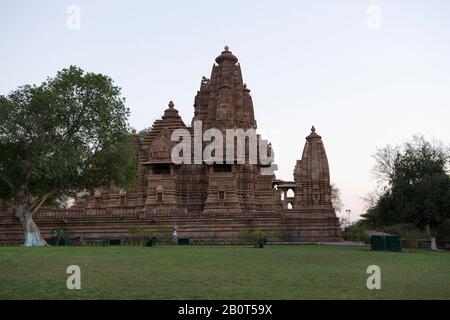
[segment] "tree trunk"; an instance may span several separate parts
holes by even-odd
[[[431,228],[430,225],[427,225],[426,230],[427,228],[427,232],[430,237],[431,241],[431,250],[435,251],[439,249],[437,249],[436,240],[437,232],[437,228]]]
[[[431,248],[433,251],[437,250],[436,239],[436,237],[431,237]]]
[[[19,219],[23,226],[24,230],[25,241],[23,246],[27,247],[40,246],[44,246],[48,244],[42,237],[37,226],[32,218],[32,212],[24,206],[21,205],[16,207],[16,217]]]

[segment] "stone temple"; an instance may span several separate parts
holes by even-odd
[[[196,162],[179,164],[172,163],[171,150],[177,142],[171,140],[172,131],[185,128],[195,140],[194,122],[202,121],[201,133],[210,128],[217,128],[225,134],[225,130],[230,128],[253,129],[257,127],[251,94],[243,80],[240,64],[236,56],[227,48],[215,59],[210,78],[203,78],[195,98],[193,122],[188,126],[182,119],[171,101],[160,119],[156,120],[143,138],[133,130],[134,143],[137,150],[139,174],[137,183],[132,189],[124,190],[112,186],[99,189],[87,199],[80,197],[70,209],[43,208],[35,215],[35,221],[44,237],[50,237],[51,230],[58,228],[62,229],[73,237],[81,236],[85,239],[114,238],[127,239],[130,227],[143,227],[151,231],[163,227],[177,230],[178,237],[188,238],[195,243],[241,243],[245,233],[254,230],[268,231],[270,240],[284,242],[325,242],[342,240],[335,211],[332,205],[329,166],[322,138],[313,127],[305,142],[301,159],[296,162],[292,181],[278,180],[270,169],[274,164],[262,164],[259,160],[254,163],[210,164]],[[0,242],[21,243],[23,236],[22,226],[14,217],[14,213],[4,209],[0,214]],[[269,156],[273,152],[270,143],[267,149]]]

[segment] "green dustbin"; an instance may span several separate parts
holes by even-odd
[[[109,245],[121,245],[122,243],[121,244],[121,239],[109,239]]]
[[[401,252],[401,247],[400,236],[396,235],[373,235],[370,240],[371,242],[371,250],[378,251],[386,251]]]
[[[379,235],[372,235],[370,239],[371,246],[371,250],[376,251],[384,251],[386,250],[385,243],[385,236]]]
[[[266,244],[266,239],[262,238],[263,239],[260,239],[258,244],[258,248],[264,248]]]
[[[401,247],[400,236],[396,235],[390,235],[385,237],[385,243],[387,252],[388,251],[401,252]]]
[[[62,238],[64,239],[60,239],[58,243],[59,246],[69,246],[71,242],[70,239],[66,238]]]
[[[190,239],[188,238],[178,238],[178,245],[189,245],[190,243]]]
[[[146,246],[149,247],[156,245],[156,242],[157,238],[155,237],[151,237],[153,238],[148,239],[146,243]]]

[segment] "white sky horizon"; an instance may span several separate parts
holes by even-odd
[[[171,99],[186,124],[190,125],[194,111],[193,104],[202,76],[209,77],[214,60],[226,44],[239,60],[245,81],[251,91],[259,133],[272,142],[278,167],[277,178],[291,181],[296,160],[300,158],[306,138],[313,124],[322,137],[328,156],[332,181],[341,189],[344,209],[338,216],[346,216],[345,209],[352,210],[352,220],[357,219],[364,209],[363,196],[374,189],[375,181],[371,173],[376,149],[389,144],[401,144],[416,134],[422,134],[428,139],[438,139],[449,145],[450,132],[450,2],[436,0],[426,1],[351,0],[345,1],[227,1],[167,1],[160,3],[149,1],[122,2],[116,1],[29,1],[0,3],[0,94],[4,95],[24,84],[38,84],[68,65],[76,65],[87,71],[108,74],[121,89],[131,111],[130,125],[138,130],[151,126],[153,121],[161,117]],[[73,28],[72,11],[66,12],[72,4],[80,9],[80,28]]]

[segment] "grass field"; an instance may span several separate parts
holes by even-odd
[[[154,247],[120,246],[102,247],[48,247],[40,248],[0,247],[0,299],[450,299],[450,253],[422,251],[397,253],[373,252],[366,248],[356,248],[310,245],[270,246],[263,249],[241,246],[176,246],[162,245]],[[67,290],[66,285],[66,267],[73,264],[81,266],[81,290]],[[382,287],[380,291],[366,289],[367,267],[373,264],[380,266]]]

